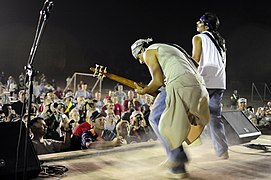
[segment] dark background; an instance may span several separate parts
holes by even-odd
[[[146,67],[139,64],[132,56],[130,50],[130,46],[136,39],[150,37],[159,42],[173,42],[179,44],[191,54],[192,48],[192,38],[196,33],[196,22],[204,12],[209,11],[216,13],[221,23],[219,31],[226,40],[227,50],[227,75],[228,89],[242,89],[251,90],[251,83],[270,83],[271,57],[271,7],[259,1],[255,2],[239,1],[188,1],[168,0],[163,2],[151,0],[136,0],[132,1],[114,0],[54,0],[54,6],[50,15],[33,63],[34,68],[47,76],[48,80],[55,79],[59,85],[65,85],[67,76],[72,76],[74,72],[91,73],[88,67],[93,67],[97,64],[107,66],[109,72],[123,76],[133,80],[148,83],[150,77]],[[6,76],[13,75],[16,79],[20,73],[24,72],[24,67],[27,63],[34,37],[40,13],[44,0],[1,0],[0,13],[0,58],[1,62],[0,71],[4,71]]]

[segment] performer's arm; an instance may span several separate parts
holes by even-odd
[[[193,48],[192,53],[192,57],[195,61],[199,62],[200,60],[201,55],[202,51],[202,41],[200,37],[198,36],[194,36],[192,40]]]
[[[154,93],[155,92],[164,84],[163,74],[160,66],[158,62],[157,55],[157,50],[149,50],[144,54],[144,58],[145,62],[144,62],[147,66],[151,75],[152,79],[146,87],[142,88],[135,84],[137,88],[136,89],[135,91],[140,94]]]

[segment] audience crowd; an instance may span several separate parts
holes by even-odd
[[[61,88],[53,83],[48,82],[44,73],[38,78],[33,80],[33,93],[31,99],[31,108],[29,111],[29,96],[28,88],[24,85],[25,79],[22,73],[16,83],[15,77],[9,76],[5,81],[1,77],[0,86],[0,122],[8,122],[21,121],[30,126],[30,134],[34,146],[38,154],[45,154],[50,153],[93,148],[97,149],[106,148],[110,148],[126,144],[143,142],[157,140],[157,139],[149,123],[148,118],[153,102],[153,97],[149,95],[138,95],[132,89],[124,91],[123,86],[118,84],[104,95],[100,91],[92,92],[87,83],[80,81],[75,91],[68,89],[64,92]],[[235,89],[231,99],[231,110],[240,110],[256,127],[271,127],[271,102],[268,102],[262,106],[255,108],[249,105],[246,98],[240,96]],[[28,119],[31,122],[27,123]]]
[[[151,108],[153,97],[149,95],[141,96],[135,94],[134,90],[124,91],[122,85],[118,85],[107,92],[109,93],[103,96],[100,91],[92,92],[87,83],[81,81],[78,85],[75,91],[68,89],[64,91],[58,86],[47,81],[43,73],[40,78],[35,78],[33,82],[33,93],[30,98],[28,89],[24,84],[24,75],[20,76],[19,83],[16,82],[15,78],[11,76],[5,82],[1,78],[0,87],[0,122],[9,122],[22,121],[27,126],[29,124],[30,134],[34,147],[38,154],[43,154],[84,149],[93,149],[110,148],[126,144],[143,142],[157,140],[157,139],[148,121],[148,116]],[[29,100],[31,100],[30,107],[29,106]]]

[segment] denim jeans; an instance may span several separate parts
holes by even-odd
[[[182,164],[188,161],[186,154],[184,151],[183,147],[181,146],[175,149],[171,150],[170,149],[167,143],[162,137],[159,131],[158,127],[161,115],[166,107],[165,98],[166,100],[166,92],[165,88],[163,88],[155,100],[153,107],[149,116],[149,121],[158,139],[161,143],[164,148],[165,148],[168,160],[172,162],[180,163]],[[176,172],[180,172],[183,170],[183,166],[180,166],[179,170],[178,167],[172,169],[176,174]]]
[[[225,133],[224,124],[221,117],[221,110],[222,110],[221,106],[224,90],[222,89],[206,89],[208,90],[210,101],[209,99],[210,119],[210,123],[208,124],[208,128],[216,154],[220,157],[222,154],[228,151],[228,147],[227,142],[225,137]]]

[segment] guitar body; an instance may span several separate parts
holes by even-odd
[[[201,125],[196,125],[198,126],[191,125],[191,127],[186,140],[184,141],[189,145],[193,143],[193,142],[199,138],[201,134],[204,129],[205,126]]]
[[[94,74],[94,76],[106,77],[117,82],[122,84],[133,89],[137,88],[136,87],[134,83],[135,83],[135,81],[113,74],[106,72],[106,69],[102,69],[105,67],[103,66],[97,66],[96,64],[96,68],[91,67],[90,69]],[[199,138],[204,128],[204,126],[200,125],[195,126],[193,125],[192,124],[188,135],[186,140],[185,140],[188,145],[192,143]],[[154,97],[156,97],[159,93],[159,91],[149,94],[152,95]],[[136,83],[141,87],[146,87],[147,85],[140,83]]]

